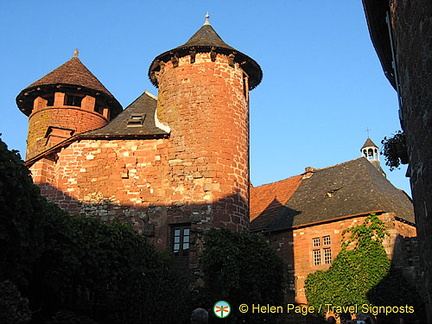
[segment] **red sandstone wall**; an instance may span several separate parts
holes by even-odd
[[[367,216],[361,216],[328,223],[321,224],[273,234],[269,238],[270,242],[277,251],[280,256],[287,262],[289,271],[293,277],[290,289],[295,290],[295,302],[307,304],[304,288],[304,282],[308,274],[320,270],[325,270],[331,266],[324,264],[318,265],[314,265],[313,258],[313,249],[331,248],[332,256],[333,260],[341,250],[342,231],[347,228],[363,224],[364,220]],[[380,218],[386,225],[389,235],[383,243],[385,249],[391,259],[393,255],[393,251],[396,239],[400,235],[406,237],[416,237],[416,229],[412,226],[401,222],[395,219],[393,213],[380,215]],[[331,241],[331,245],[322,245],[322,236],[330,235]],[[312,239],[318,236],[321,240],[321,245],[318,247],[312,247]]]
[[[31,166],[32,176],[41,188],[44,195],[72,214],[84,213],[108,221],[118,218],[133,225],[137,231],[149,236],[158,249],[168,248],[170,231],[169,225],[174,224],[191,223],[193,229],[208,228],[212,225],[212,207],[200,198],[214,186],[213,179],[204,176],[205,170],[194,170],[194,187],[188,187],[186,182],[179,182],[177,177],[172,175],[172,163],[167,157],[171,144],[169,139],[155,139],[153,140],[84,140],[75,142],[64,148],[54,157],[40,160]],[[195,251],[191,251],[191,261],[196,261]]]
[[[211,62],[209,53],[196,54],[196,61],[192,64],[189,57],[180,58],[179,66],[174,68],[171,62],[166,63],[158,76],[159,87],[158,102],[158,119],[171,128],[171,141],[168,147],[168,159],[171,179],[177,183],[175,202],[180,203],[187,201],[185,194],[189,191],[194,192],[194,202],[208,204],[212,209],[212,227],[226,227],[236,230],[247,228],[248,224],[249,174],[249,143],[248,104],[245,93],[249,90],[244,88],[244,73],[237,63],[234,68],[229,66],[225,55],[218,54],[216,62]]]

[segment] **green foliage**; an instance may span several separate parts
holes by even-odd
[[[395,169],[399,169],[400,164],[404,164],[408,163],[408,159],[405,133],[401,131],[397,131],[393,136],[389,138],[385,137],[381,142],[383,144],[383,148],[382,155],[384,155],[386,160],[386,165],[389,166],[391,172]]]
[[[321,305],[330,304],[340,306],[345,306],[367,304],[371,304],[366,294],[385,277],[390,268],[390,262],[382,245],[382,241],[387,234],[383,222],[375,215],[373,214],[368,216],[363,224],[344,230],[343,235],[342,249],[327,271],[318,271],[308,275],[305,282],[306,296],[309,304],[319,309]],[[345,237],[348,233],[349,237]]]
[[[90,318],[86,316],[80,315],[78,315],[70,311],[66,310],[62,310],[58,312],[46,323],[51,324],[63,324],[67,323],[82,324],[98,324]]]
[[[0,140],[0,204],[1,208],[0,217],[0,280],[10,279],[20,286],[26,286],[28,277],[31,275],[31,264],[37,259],[42,248],[43,237],[42,224],[41,218],[43,215],[41,206],[44,205],[44,199],[40,196],[38,187],[34,186],[28,170],[24,165],[17,151],[9,151],[5,143]]]
[[[22,297],[19,291],[16,286],[12,282],[8,281],[0,282],[0,323],[5,324],[13,324],[28,323],[31,318],[31,312],[29,306],[29,302],[27,298]]]
[[[206,290],[206,296],[211,304],[219,300],[227,300],[235,310],[242,303],[251,305],[261,303],[279,305],[283,304],[285,279],[283,261],[277,256],[275,252],[261,236],[247,232],[236,233],[225,229],[211,229],[205,237],[205,249],[200,260],[205,274]],[[230,321],[235,320],[230,314]],[[263,314],[259,315],[263,318]]]
[[[17,284],[18,288],[30,301],[33,322],[44,323],[49,317],[51,323],[79,322],[88,323],[92,318],[104,323],[179,323],[189,315],[188,303],[190,290],[188,281],[175,274],[169,269],[168,260],[155,250],[147,241],[145,237],[139,235],[129,226],[119,222],[107,223],[84,216],[70,216],[41,196],[38,187],[33,184],[29,171],[24,165],[17,152],[8,150],[6,144],[0,140],[0,203],[2,207],[0,215],[0,281],[9,280]],[[4,304],[12,310],[16,309],[12,315],[3,312],[0,316],[0,322],[9,323],[1,317],[5,313],[8,319],[17,316],[27,320],[24,299],[20,297],[19,292],[11,294],[11,290],[4,289],[0,288],[0,304]]]

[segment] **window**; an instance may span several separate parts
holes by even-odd
[[[332,258],[331,253],[331,249],[329,248],[325,248],[324,251],[324,264],[331,264]]]
[[[68,106],[74,106],[79,107],[81,106],[81,102],[83,98],[82,97],[68,94],[65,94],[64,104]]]
[[[314,265],[320,265],[321,263],[321,250],[313,250],[313,259]]]
[[[143,124],[145,118],[145,114],[131,114],[127,122],[127,127],[141,127]]]
[[[188,226],[175,226],[177,227],[173,227],[173,242],[172,246],[174,255],[176,257],[188,256],[189,252],[190,242],[190,227]]]
[[[314,266],[331,264],[332,260],[331,245],[331,239],[330,235],[324,235],[326,236],[312,238],[312,244],[313,250],[312,248],[313,256],[313,264]],[[320,249],[321,243],[324,248]]]
[[[42,97],[47,100],[47,104],[45,105],[49,106],[53,106],[54,104],[54,94],[51,94],[43,96]]]

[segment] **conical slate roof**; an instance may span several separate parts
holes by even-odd
[[[249,75],[249,85],[250,89],[254,88],[261,82],[262,76],[262,71],[258,63],[251,58],[225,43],[209,23],[207,19],[203,26],[184,44],[161,54],[155,58],[150,66],[149,72],[149,76],[153,84],[158,87],[157,79],[154,77],[153,73],[158,66],[157,62],[161,61],[168,62],[175,53],[179,57],[189,55],[189,50],[194,49],[200,53],[210,52],[213,48],[218,53],[227,55],[231,54],[235,54],[235,62],[242,63],[242,69]]]
[[[225,43],[222,39],[213,28],[210,24],[204,24],[186,43],[174,49],[175,50],[188,49],[192,47],[200,48],[203,47],[211,47],[213,46],[220,49],[227,49],[233,51],[237,50]]]
[[[374,147],[378,148],[378,146],[368,137],[366,141],[362,147],[361,150],[367,147]]]
[[[61,88],[78,90],[98,96],[100,95],[104,97],[105,101],[110,104],[113,109],[112,113],[116,115],[123,109],[115,98],[91,72],[87,68],[79,59],[76,53],[73,57],[62,65],[27,87],[17,96],[17,106],[27,115],[31,114],[33,100],[39,95],[48,93],[52,93],[54,88]]]

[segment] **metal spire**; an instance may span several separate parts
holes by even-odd
[[[207,12],[205,16],[206,19],[204,25],[211,25],[209,21],[209,17],[210,17],[209,13]]]

